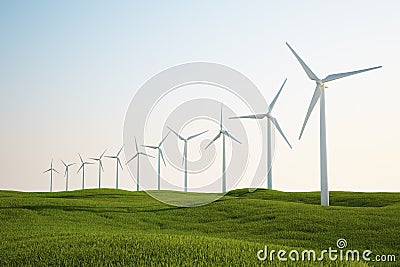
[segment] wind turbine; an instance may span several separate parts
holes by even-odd
[[[309,78],[316,82],[316,87],[310,104],[300,133],[299,139],[301,139],[304,130],[308,120],[311,114],[313,109],[320,98],[320,160],[321,182],[321,205],[325,206],[329,206],[329,193],[328,188],[327,165],[326,133],[325,114],[325,87],[326,89],[325,83],[338,79],[379,68],[381,68],[381,66],[374,67],[355,71],[335,74],[331,74],[323,79],[319,79],[290,46],[287,42],[286,44],[299,62]]]
[[[75,164],[75,163],[66,164],[63,160],[61,160],[63,164],[65,167],[65,172],[64,176],[66,177],[66,191],[68,191],[68,187],[69,173],[69,167]]]
[[[119,156],[119,155],[121,152],[124,146],[123,144],[122,146],[118,152],[115,156],[104,156],[108,158],[116,159],[116,189],[118,189],[119,185],[119,167],[120,165],[121,169],[123,169]]]
[[[159,146],[144,145],[142,146],[149,148],[158,150],[158,190],[160,190],[160,184],[161,180],[160,175],[160,159],[161,157],[163,161],[165,166],[166,166],[165,160],[163,154],[163,152],[161,148],[162,143],[163,143],[168,136],[170,132],[168,132],[164,138],[161,141],[158,145]]]
[[[221,103],[220,120],[220,128],[219,132],[215,137],[205,148],[206,149],[214,142],[220,137],[222,136],[222,154],[223,152],[222,159],[222,190],[224,194],[226,191],[226,164],[225,145],[225,136],[229,137],[230,138],[240,144],[241,144],[241,142],[231,135],[228,131],[223,128],[222,121],[222,113],[223,103]]]
[[[208,130],[192,135],[186,138],[183,137],[176,132],[172,129],[168,127],[180,140],[184,141],[184,150],[182,164],[184,163],[184,169],[185,167],[184,176],[184,192],[187,192],[188,179],[187,178],[187,142],[207,132],[208,132]]]
[[[85,180],[85,165],[88,164],[95,164],[91,162],[84,162],[80,154],[78,154],[81,162],[81,165],[77,172],[78,174],[81,169],[82,169],[82,190],[84,190]]]
[[[53,171],[57,173],[60,173],[55,169],[53,167],[53,160],[52,158],[50,168],[42,173],[50,172],[50,192],[52,192],[52,188],[53,176]]]
[[[136,138],[135,136],[135,142],[136,154],[130,159],[125,163],[127,164],[137,157],[137,172],[136,183],[137,191],[139,191],[140,183],[140,173],[139,169],[140,165],[140,157],[141,155],[149,157],[154,158],[154,157],[145,153],[139,151]]]
[[[289,142],[283,132],[276,118],[271,115],[271,113],[278,98],[287,80],[286,78],[280,89],[273,100],[269,106],[268,112],[266,113],[250,115],[240,116],[236,117],[232,117],[229,119],[239,119],[243,118],[256,119],[262,119],[267,118],[267,148],[268,146],[267,154],[268,158],[267,165],[268,175],[267,184],[267,188],[271,190],[272,188],[272,156],[271,133],[271,123],[274,125],[279,132],[290,148],[292,148],[291,144]]]
[[[101,171],[105,172],[104,171],[102,161],[102,157],[103,157],[107,149],[105,149],[103,153],[97,158],[89,158],[95,161],[98,161],[99,165],[98,174],[99,172],[99,190],[101,187]]]

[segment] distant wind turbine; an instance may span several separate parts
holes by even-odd
[[[69,177],[69,167],[75,164],[75,163],[66,164],[63,160],[61,160],[63,164],[65,167],[65,172],[64,176],[66,177],[66,191],[68,191]]]
[[[88,165],[93,164],[95,163],[89,162],[84,162],[80,154],[78,154],[81,162],[81,165],[77,172],[78,174],[81,169],[82,169],[82,190],[84,190],[85,180],[85,165],[90,164]]]
[[[160,185],[161,181],[160,174],[161,169],[160,166],[160,157],[163,161],[164,165],[166,165],[161,146],[165,140],[168,136],[170,132],[168,132],[165,136],[160,142],[157,146],[146,145],[142,145],[145,147],[158,150],[158,190],[160,190]]]
[[[135,136],[135,142],[136,154],[130,159],[125,163],[127,164],[137,157],[137,172],[136,183],[137,191],[139,191],[140,185],[140,169],[139,171],[140,165],[140,157],[141,155],[149,157],[154,158],[154,157],[145,153],[139,151],[136,138]]]
[[[222,119],[222,115],[223,103],[221,103],[220,118],[220,128],[219,132],[215,137],[205,148],[206,149],[214,142],[219,138],[222,136],[222,184],[222,190],[224,194],[226,191],[226,164],[225,145],[225,136],[229,137],[230,138],[240,144],[241,144],[241,142],[231,135],[228,131],[223,128]]]
[[[103,157],[107,149],[105,149],[103,153],[97,158],[89,158],[91,159],[98,162],[99,166],[98,172],[99,174],[99,179],[98,186],[100,190],[101,187],[101,174],[102,170],[104,172],[102,161],[102,157]]]
[[[120,165],[121,169],[123,169],[119,156],[119,155],[121,152],[124,146],[123,144],[122,146],[118,152],[115,156],[104,156],[108,158],[116,159],[116,189],[120,188],[119,187],[119,167]]]
[[[319,79],[291,47],[287,42],[286,44],[299,62],[302,67],[306,73],[308,77],[316,83],[316,87],[310,104],[300,133],[299,139],[301,139],[304,130],[308,120],[311,114],[313,109],[320,98],[320,160],[321,182],[321,205],[325,206],[329,206],[329,193],[328,188],[327,165],[326,133],[325,114],[325,87],[326,89],[325,83],[338,79],[379,68],[381,68],[381,66],[374,67],[350,72],[334,74],[329,75],[323,79]]]
[[[180,140],[184,141],[184,150],[182,164],[184,163],[184,169],[185,167],[184,176],[184,192],[187,192],[188,185],[187,170],[187,145],[188,141],[189,141],[207,132],[208,132],[208,130],[192,135],[186,138],[180,135],[172,129],[168,127]]]
[[[50,168],[42,173],[45,173],[50,172],[50,192],[52,192],[53,175],[53,171],[57,173],[60,173],[57,170],[53,168],[53,160],[52,158]]]
[[[278,98],[287,80],[286,78],[277,94],[269,106],[268,112],[266,113],[250,115],[240,116],[236,117],[232,117],[229,119],[239,119],[243,118],[256,119],[262,119],[267,118],[267,154],[268,158],[267,165],[268,176],[267,183],[267,188],[271,190],[272,188],[272,156],[271,133],[271,123],[273,124],[280,133],[283,138],[289,146],[291,148],[292,148],[291,144],[289,142],[283,132],[279,124],[277,119],[271,115],[271,113]]]

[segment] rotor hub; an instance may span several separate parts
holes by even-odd
[[[316,81],[316,82],[319,87],[326,88],[326,86],[325,86],[323,81],[321,80],[320,80]]]

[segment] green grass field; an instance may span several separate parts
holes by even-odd
[[[74,265],[141,266],[283,266],[373,266],[380,265],[396,267],[396,263],[330,261],[318,262],[300,262],[259,261],[256,253],[267,245],[269,249],[299,250],[312,249],[318,252],[329,247],[336,248],[336,240],[344,237],[348,243],[348,249],[371,250],[375,254],[396,255],[397,265],[400,260],[400,193],[369,193],[331,192],[331,207],[319,206],[319,192],[299,193],[288,193],[276,191],[260,190],[250,193],[246,189],[232,191],[219,200],[208,205],[188,208],[179,208],[161,203],[148,196],[145,192],[131,192],[119,190],[103,189],[68,192],[48,193],[27,193],[7,191],[0,191],[0,266],[70,266]],[[179,198],[180,192],[167,192],[173,198]]]

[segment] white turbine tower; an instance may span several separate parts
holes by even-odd
[[[329,193],[328,188],[327,165],[326,133],[325,114],[325,87],[326,89],[325,83],[352,75],[376,69],[382,67],[380,66],[350,72],[334,74],[329,75],[323,79],[319,79],[289,45],[287,42],[286,44],[292,52],[301,65],[304,70],[310,79],[316,82],[316,87],[310,104],[300,133],[299,139],[301,139],[304,130],[308,120],[311,114],[313,109],[320,98],[320,160],[321,182],[321,205],[325,206],[329,206]]]
[[[149,157],[154,158],[154,157],[145,153],[141,152],[140,153],[138,147],[137,143],[136,138],[135,136],[135,142],[136,154],[130,159],[125,163],[127,164],[137,157],[137,172],[136,183],[137,191],[139,191],[140,183],[140,169],[139,171],[140,163],[140,157],[141,155]]]
[[[99,172],[99,178],[98,187],[100,190],[101,186],[101,174],[102,170],[104,173],[104,170],[102,162],[102,158],[104,155],[107,149],[97,158],[89,158],[95,161],[98,161],[99,165],[98,174]]]
[[[53,171],[57,173],[60,173],[55,169],[53,167],[53,159],[51,162],[50,168],[42,173],[45,173],[50,172],[50,192],[52,192],[53,175]]]
[[[180,140],[184,141],[184,151],[183,155],[182,164],[184,164],[184,192],[187,192],[188,185],[187,170],[187,145],[188,141],[189,141],[207,132],[208,132],[208,130],[192,135],[186,138],[183,137],[176,132],[172,129],[168,127]]]
[[[240,145],[241,143],[241,142],[231,135],[228,131],[223,128],[222,121],[222,113],[223,103],[221,103],[220,118],[220,128],[219,132],[215,137],[205,148],[206,149],[222,135],[222,190],[224,194],[226,191],[226,164],[225,145],[225,136],[226,136],[239,143]]]
[[[161,177],[160,176],[161,173],[160,158],[162,159],[165,166],[166,166],[165,160],[163,154],[163,152],[161,146],[165,140],[168,136],[170,132],[169,131],[166,135],[160,142],[157,146],[146,145],[142,145],[145,147],[158,150],[158,181],[157,179],[158,185],[158,190],[160,190]]]
[[[81,165],[77,172],[78,174],[81,169],[82,169],[82,190],[84,190],[85,180],[85,165],[90,164],[88,165],[93,164],[95,163],[89,162],[84,162],[80,154],[78,154],[81,162]]]
[[[66,177],[66,191],[68,191],[69,177],[69,167],[75,164],[75,163],[66,164],[65,162],[61,160],[63,164],[65,167],[65,172],[64,176]]]
[[[268,175],[267,184],[267,188],[271,190],[272,188],[272,156],[271,133],[271,122],[279,132],[291,149],[292,147],[288,140],[284,134],[279,124],[277,119],[271,115],[271,113],[280,94],[287,80],[286,78],[277,94],[269,106],[268,112],[266,113],[250,115],[240,116],[236,117],[232,117],[229,119],[243,119],[241,118],[247,119],[245,118],[254,119],[262,119],[267,118],[267,155],[268,159],[267,164]]]
[[[123,169],[119,156],[119,155],[121,152],[124,146],[125,145],[123,145],[115,156],[105,156],[105,157],[113,159],[116,159],[116,189],[120,188],[119,187],[119,167],[120,165],[121,169]]]

